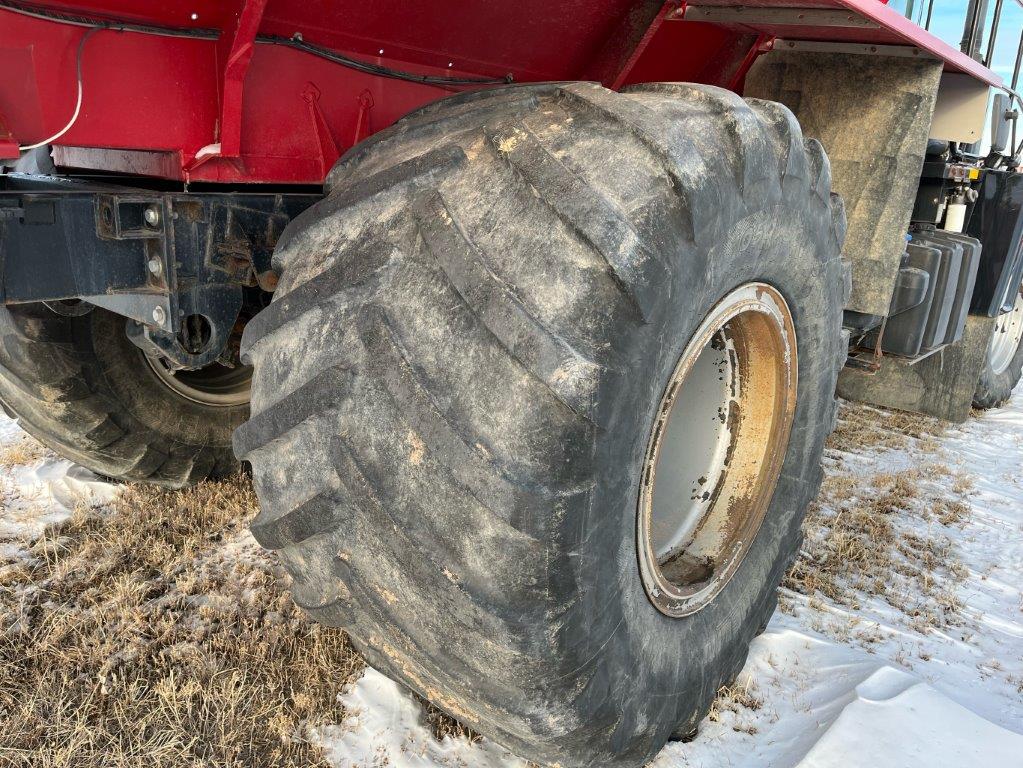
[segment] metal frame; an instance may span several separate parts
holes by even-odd
[[[0,303],[54,302],[77,299],[112,311],[136,322],[129,326],[129,337],[182,368],[199,368],[216,359],[227,343],[242,307],[245,288],[272,292],[277,282],[269,261],[278,237],[291,219],[323,196],[314,194],[157,192],[126,187],[13,174],[0,177]],[[179,337],[183,318],[199,314],[209,323],[210,341],[201,349],[186,350]]]
[[[970,0],[962,41],[960,47],[963,53],[973,59],[979,60],[980,50],[983,40],[984,23],[989,0]]]
[[[841,43],[806,40],[797,40],[776,38],[774,42],[774,50],[778,51],[787,50],[805,52],[820,52],[906,58],[937,59],[934,55],[917,47],[896,45],[876,45],[857,43]]]
[[[986,67],[991,67],[993,60],[1001,18],[1003,4],[1003,0],[996,0],[995,6],[987,50],[983,60]]]
[[[728,24],[742,24],[754,26],[764,24],[791,27],[874,29],[879,29],[880,25],[875,21],[848,10],[836,10],[805,8],[725,6],[698,6],[694,5],[687,6],[684,16],[686,20]]]

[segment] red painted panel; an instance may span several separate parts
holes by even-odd
[[[61,142],[86,146],[115,146],[127,148],[176,149],[208,138],[212,133],[218,101],[212,42],[152,36],[106,30],[95,33],[83,48],[84,94],[80,118]],[[76,99],[76,53],[84,28],[49,23],[0,12],[0,60],[5,75],[0,84],[0,109],[7,115],[16,136],[23,145],[43,139],[60,129],[73,113]]]
[[[32,0],[33,4],[78,14],[122,20],[129,20],[175,27],[203,29],[225,27],[236,14],[240,0],[160,0],[156,3],[149,0],[88,0],[84,2],[73,0]]]
[[[755,35],[702,22],[684,21],[668,21],[663,25],[629,75],[627,84],[665,80],[683,80],[725,86],[732,72],[752,45]]]
[[[336,154],[419,106],[463,88],[443,88],[362,73],[293,49],[257,43],[247,67],[239,67],[240,111],[224,104],[224,54],[217,42],[102,30],[85,44],[83,59],[84,101],[79,121],[58,142],[68,147],[112,150],[109,168],[151,168],[166,175],[167,162],[180,162],[180,176],[193,180],[236,182],[319,183]],[[420,74],[499,77],[511,72],[518,82],[592,77],[605,53],[640,39],[647,45],[641,55],[622,58],[632,67],[623,83],[662,80],[690,80],[738,88],[758,34],[807,39],[912,44],[944,59],[951,70],[968,72],[989,83],[998,77],[875,0],[742,0],[745,6],[848,8],[877,21],[881,30],[733,25],[667,20],[651,35],[625,34],[625,17],[642,0],[517,0],[513,2],[372,0],[268,0],[258,33],[288,37],[300,32],[305,40],[365,61]],[[63,127],[75,108],[75,53],[84,29],[0,11],[0,114],[12,136],[23,145],[44,139]],[[234,29],[244,0],[163,0],[154,4],[134,0],[38,0],[54,7],[105,17],[200,29]],[[196,157],[201,148],[218,142],[240,113],[238,158]],[[103,151],[69,151],[61,154],[82,163],[102,163]],[[694,0],[701,5],[735,5],[734,0]],[[646,14],[657,15],[656,0],[643,0]],[[151,153],[131,156],[131,149]]]
[[[948,70],[967,73],[991,85],[997,86],[1002,84],[1001,78],[976,61],[911,21],[897,11],[888,7],[885,0],[740,0],[695,0],[688,4],[693,7],[719,7],[742,6],[750,8],[829,9],[847,9],[876,23],[879,29],[855,29],[806,25],[795,27],[763,23],[738,25],[730,25],[735,29],[759,32],[797,39],[824,41],[909,45],[915,46],[945,61]],[[934,0],[936,7],[942,0]]]
[[[400,0],[307,0],[298,4],[292,0],[271,0],[264,31],[289,36],[299,29],[308,37],[333,47],[374,55],[383,46],[385,54],[444,68],[450,61],[454,67],[496,76],[512,73],[520,80],[574,78],[596,56],[610,32],[637,0],[556,0],[516,0],[512,2],[482,2],[478,0],[445,0],[441,3]]]

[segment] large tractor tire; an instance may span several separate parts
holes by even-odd
[[[177,488],[207,477],[223,476],[241,468],[231,449],[231,432],[248,417],[248,371],[217,366],[190,373],[173,373],[156,360],[150,360],[127,338],[124,318],[83,304],[32,304],[0,308],[0,402],[28,433],[56,452],[104,476],[124,480],[149,482]]]
[[[986,360],[979,379],[973,402],[974,407],[984,410],[1000,406],[1008,400],[1023,375],[1023,293],[1017,299],[1013,310],[997,319],[997,323],[989,346]]]
[[[829,161],[784,107],[697,85],[651,85],[617,94],[590,83],[515,87],[443,100],[408,117],[344,157],[330,174],[330,195],[290,224],[274,257],[282,276],[274,301],[246,327],[242,350],[254,367],[252,418],[235,433],[236,452],[250,462],[262,508],[251,529],[262,545],[278,551],[292,577],[295,601],[321,622],[345,627],[371,663],[510,750],[546,766],[640,766],[672,736],[693,732],[719,687],[733,679],[774,608],[776,586],[798,549],[804,509],[819,489],[822,446],[834,415],[844,286],[839,254],[845,223],[840,201],[830,194]]]

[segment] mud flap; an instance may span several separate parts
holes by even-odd
[[[894,357],[882,357],[880,368],[875,374],[846,366],[840,373],[837,390],[838,395],[849,400],[920,413],[958,423],[964,422],[970,415],[973,398],[981,372],[984,366],[988,347],[995,325],[995,319],[969,315],[961,342],[950,345],[912,365]]]
[[[881,316],[888,312],[917,192],[942,69],[940,62],[879,56],[778,50],[760,58],[747,76],[745,95],[779,101],[794,111],[806,135],[819,139],[830,157],[834,191],[844,199],[849,220],[842,256],[852,263],[853,291],[845,309]]]

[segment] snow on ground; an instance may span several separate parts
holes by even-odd
[[[343,767],[433,768],[437,766],[448,768],[525,768],[527,763],[510,755],[505,749],[484,740],[471,745],[467,739],[445,738],[439,742],[424,724],[421,705],[400,686],[371,667],[367,667],[363,676],[340,698],[349,716],[343,723],[319,728],[313,733],[313,740],[323,748],[325,756],[333,766]]]
[[[962,564],[954,578],[937,569],[924,599],[942,604],[923,606],[862,589],[853,600],[829,600],[782,590],[780,608],[754,647],[733,691],[718,703],[693,743],[670,743],[652,764],[653,768],[769,766],[773,768],[843,766],[1023,766],[1023,390],[1009,404],[947,431],[928,447],[916,439],[901,447],[830,450],[825,462],[828,475],[864,477],[881,473],[906,474],[928,462],[944,463],[946,471],[926,474],[918,481],[928,493],[898,515],[896,533],[942,543],[945,553]],[[347,714],[343,721],[313,729],[307,734],[333,766],[520,768],[526,764],[492,743],[447,737],[440,742],[431,735],[418,700],[368,666],[360,679],[338,694]],[[117,492],[115,487],[26,441],[13,421],[0,419],[0,555],[0,560],[18,556],[19,541],[68,516],[79,505],[101,505]],[[920,512],[929,499],[964,497],[969,509],[948,522]]]
[[[918,626],[913,617],[870,594],[859,595],[857,610],[783,591],[782,602],[789,612],[777,611],[764,634],[754,642],[749,659],[736,684],[752,686],[760,708],[723,712],[717,722],[705,722],[694,743],[668,745],[652,766],[769,766],[773,768],[841,766],[1023,766],[1023,476],[1023,390],[1006,407],[983,414],[941,436],[935,455],[953,472],[926,480],[936,497],[951,497],[956,483],[975,488],[966,498],[970,509],[959,523],[947,527],[907,512],[898,523],[899,532],[940,532],[967,570],[959,583],[946,585],[963,602],[962,618],[938,629]],[[856,452],[830,451],[824,463],[828,474],[901,473],[923,463],[917,444],[905,449]]]
[[[46,527],[60,522],[70,516],[78,505],[99,505],[113,498],[117,489],[88,470],[56,456],[26,437],[15,421],[0,413],[0,446],[6,453],[0,469],[0,558],[14,558],[21,549],[20,543],[41,534]]]

